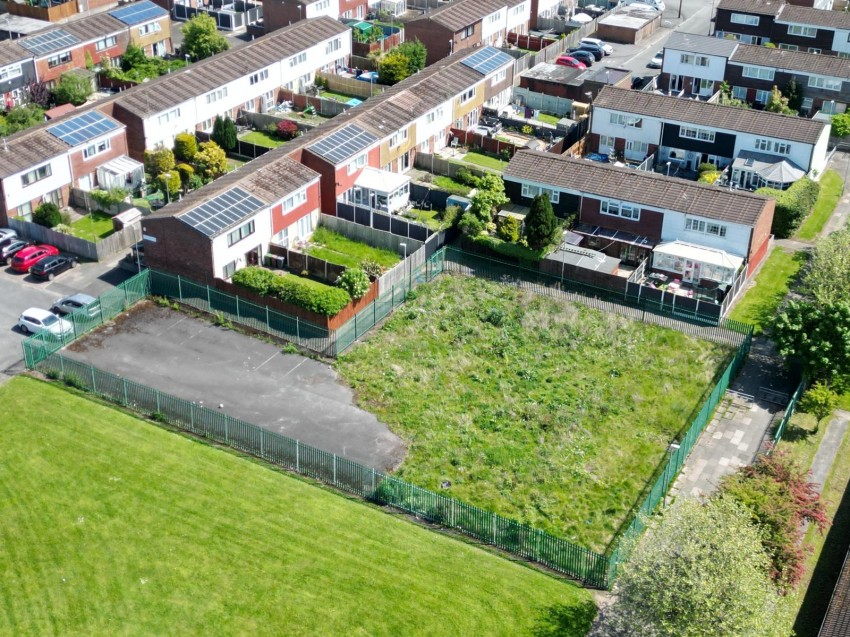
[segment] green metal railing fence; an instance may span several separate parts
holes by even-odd
[[[795,412],[796,406],[800,398],[804,392],[807,386],[807,379],[803,377],[792,395],[786,408],[773,433],[773,443],[767,451],[768,455],[779,441],[780,441],[791,418]]]
[[[350,493],[390,506],[428,521],[459,531],[480,541],[540,563],[596,587],[606,587],[607,561],[605,556],[493,513],[419,487],[366,466],[243,421],[69,358],[57,353],[51,353],[31,367],[51,377],[62,378],[69,384],[192,433],[250,454]]]

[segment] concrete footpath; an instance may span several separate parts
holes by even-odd
[[[822,491],[840,447],[845,434],[850,423],[850,411],[836,410],[828,424],[827,430],[812,461],[811,472],[811,481],[817,484],[818,492]]]

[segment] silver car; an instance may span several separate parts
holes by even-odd
[[[76,312],[85,308],[90,317],[97,314],[98,308],[96,304],[97,298],[82,293],[78,293],[61,298],[55,301],[51,308],[52,313],[64,315]]]

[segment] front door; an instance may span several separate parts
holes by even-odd
[[[685,262],[685,270],[683,276],[683,281],[691,283],[698,284],[700,280],[700,269],[701,265],[699,262],[686,259]]]
[[[675,74],[670,76],[670,83],[669,90],[673,92],[677,92],[682,90],[683,82],[684,77]]]

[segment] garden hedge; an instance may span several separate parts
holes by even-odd
[[[291,274],[279,275],[258,266],[249,266],[235,272],[231,282],[263,295],[272,296],[280,300],[326,316],[335,316],[351,302],[351,296],[344,290]]]
[[[755,193],[776,199],[776,204],[771,232],[778,238],[785,238],[790,237],[800,224],[802,220],[812,209],[818,197],[820,185],[807,177],[803,177],[785,191],[771,188],[759,188]]]

